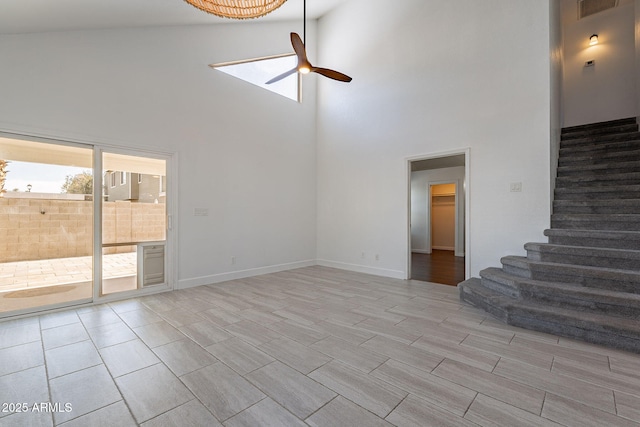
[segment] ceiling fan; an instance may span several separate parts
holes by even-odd
[[[293,32],[290,35],[292,45],[298,61],[297,66],[294,68],[281,74],[266,82],[266,84],[271,84],[283,79],[288,76],[296,72],[300,72],[302,74],[307,74],[313,72],[338,81],[345,82],[351,82],[352,78],[344,74],[334,70],[313,66],[309,61],[306,54],[305,42],[300,37],[297,33]],[[303,0],[303,35],[306,42],[306,0]]]

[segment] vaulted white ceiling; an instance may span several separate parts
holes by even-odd
[[[61,31],[175,25],[216,24],[247,22],[255,22],[254,20],[240,21],[220,18],[203,12],[188,4],[183,0],[12,0],[0,0],[0,34],[8,34]],[[302,19],[303,7],[303,0],[288,0],[282,7],[268,15],[258,19],[268,21]],[[307,15],[309,19],[316,19],[348,0],[307,0]]]

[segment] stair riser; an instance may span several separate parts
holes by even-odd
[[[557,173],[558,179],[563,178],[582,177],[586,179],[597,179],[611,175],[628,174],[638,173],[638,168],[637,164],[630,166],[617,167],[613,164],[609,165],[603,166],[590,166],[589,168],[574,166],[567,166],[558,168]]]
[[[555,282],[570,283],[591,288],[604,289],[613,291],[635,293],[640,290],[640,281],[627,281],[624,279],[614,279],[607,277],[596,277],[584,274],[583,272],[567,272],[566,269],[560,268],[554,271],[550,269],[539,271],[533,271],[529,273],[532,279],[549,282]]]
[[[627,231],[640,231],[640,221],[636,220],[620,221],[608,221],[606,218],[601,220],[592,220],[576,219],[560,220],[552,218],[551,223],[551,228],[568,229],[593,230]]]
[[[549,243],[553,244],[573,246],[593,247],[604,248],[640,250],[640,240],[607,239],[603,238],[575,237],[569,236],[548,236]]]
[[[581,340],[592,343],[620,349],[636,353],[640,353],[640,339],[625,336],[607,331],[597,331],[589,329],[589,325],[580,327],[578,326],[568,325],[564,322],[560,322],[539,317],[535,318],[530,316],[514,315],[509,314],[508,319],[506,323],[523,328]]]
[[[573,270],[569,271],[563,267],[540,269],[536,268],[530,269],[517,267],[510,265],[504,265],[503,270],[507,273],[515,275],[519,277],[542,281],[569,283],[582,286],[621,292],[640,293],[640,279],[634,279],[627,277],[617,279],[610,276],[598,276],[590,275],[588,271],[577,271]]]
[[[560,178],[556,180],[556,189],[562,189],[573,188],[577,189],[582,188],[586,190],[596,187],[606,187],[623,185],[624,186],[635,186],[640,185],[640,177],[636,177],[632,176],[615,178],[615,176],[611,177],[606,177],[604,176],[599,178],[585,177],[581,180]]]
[[[598,146],[597,145],[621,142],[636,141],[640,140],[640,133],[636,132],[626,132],[622,133],[609,133],[598,135],[592,135],[580,138],[570,139],[561,139],[560,145],[561,149],[565,149],[580,148],[592,145]]]
[[[636,150],[640,149],[640,140],[638,136],[633,137],[635,138],[624,138],[590,142],[586,142],[583,144],[564,147],[563,146],[559,149],[560,157],[576,155],[590,155],[605,153],[614,153],[620,151]]]
[[[556,190],[554,197],[555,200],[570,200],[574,201],[595,200],[600,201],[611,200],[612,195],[612,191],[606,191],[608,189],[601,189],[605,191],[597,191],[595,189],[582,191],[568,191],[564,190]],[[630,191],[615,191],[614,194],[617,199],[623,199],[627,200],[640,198],[640,191],[628,190]]]
[[[504,283],[498,280],[493,280],[487,277],[481,272],[480,274],[481,278],[481,282],[484,287],[516,299],[520,298],[520,290],[517,286],[512,283]]]
[[[549,313],[544,313],[534,310],[524,309],[520,307],[502,307],[499,300],[488,298],[476,292],[470,287],[465,287],[464,282],[458,286],[460,299],[487,312],[499,320],[511,325],[528,329],[581,340],[633,352],[640,353],[640,330],[622,330],[597,324],[591,322]]]
[[[575,156],[561,156],[558,160],[558,166],[562,167],[577,166],[584,166],[605,165],[618,162],[620,163],[638,161],[640,160],[640,150],[628,150],[612,153],[600,153],[596,155],[592,154],[583,154]]]
[[[461,300],[487,312],[499,320],[506,322],[507,320],[507,314],[505,310],[498,306],[492,304],[490,300],[485,299],[484,297],[473,292],[463,286],[459,285],[459,295]]]
[[[614,205],[608,206],[594,206],[572,205],[563,205],[554,203],[554,213],[561,214],[636,214],[640,213],[640,205],[634,206],[618,206]]]
[[[562,128],[561,133],[562,135],[571,134],[577,132],[587,132],[596,131],[604,129],[609,129],[620,126],[632,125],[637,123],[636,117],[629,117],[625,118],[608,121],[586,124],[579,125],[567,127]]]
[[[640,307],[635,307],[617,304],[609,304],[593,299],[579,299],[572,295],[557,294],[545,293],[541,292],[535,293],[535,289],[533,292],[522,292],[523,299],[530,300],[549,306],[574,309],[576,310],[609,315],[619,317],[636,317],[640,316]]]
[[[629,259],[594,256],[551,253],[549,252],[542,252],[531,250],[527,250],[527,258],[533,261],[550,262],[562,264],[569,264],[587,266],[637,271],[640,261],[636,259]]]
[[[546,305],[551,305],[555,307],[575,309],[613,315],[613,316],[632,317],[640,316],[640,306],[634,300],[634,304],[630,304],[625,301],[617,299],[612,299],[608,301],[604,298],[596,296],[584,295],[577,295],[573,292],[538,286],[525,283],[503,283],[498,280],[494,280],[481,274],[482,278],[482,285],[487,288],[508,296],[532,301]]]

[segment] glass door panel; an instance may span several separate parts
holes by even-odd
[[[102,278],[100,294],[105,295],[145,288],[151,286],[166,284],[166,221],[167,217],[166,202],[166,160],[146,157],[104,152],[102,158],[103,195],[102,210]]]
[[[38,142],[0,137],[0,317],[80,302],[91,301],[93,293],[93,149],[80,146]]]

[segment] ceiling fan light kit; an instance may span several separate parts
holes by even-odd
[[[206,12],[220,17],[234,19],[248,19],[261,17],[279,8],[287,0],[185,0],[186,2],[199,9]]]
[[[331,79],[347,83],[351,82],[352,78],[344,74],[334,70],[313,66],[307,58],[305,46],[302,40],[298,34],[293,31],[290,35],[292,45],[297,57],[298,61],[296,68],[295,68],[275,77],[267,82],[265,84],[272,84],[296,72],[303,74],[308,74],[312,72],[322,75]]]
[[[344,74],[334,70],[313,66],[309,61],[307,57],[305,44],[306,42],[306,0],[303,0],[303,22],[304,30],[303,34],[304,42],[296,32],[290,33],[291,43],[298,60],[296,68],[283,73],[266,82],[266,84],[271,84],[283,79],[296,72],[306,75],[312,72],[319,74],[331,79],[347,83],[351,82],[352,78]]]

